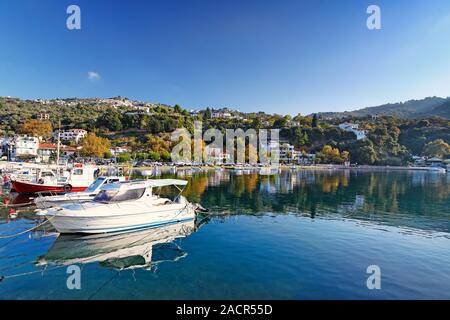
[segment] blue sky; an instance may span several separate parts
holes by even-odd
[[[186,108],[231,107],[244,111],[262,111],[285,114],[307,114],[319,111],[340,111],[428,96],[450,96],[450,0],[404,1],[399,0],[379,1],[348,0],[344,1],[234,0],[89,1],[81,0],[0,0],[0,95],[27,98],[86,97],[110,97],[120,95],[134,99],[171,104],[177,103]],[[72,3],[81,7],[82,30],[66,29],[66,9]],[[366,9],[372,3],[381,7],[382,30],[366,29]]]

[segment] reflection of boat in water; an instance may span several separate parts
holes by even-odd
[[[189,236],[195,229],[195,221],[189,221],[156,228],[146,229],[136,232],[126,232],[106,234],[88,235],[77,235],[73,234],[61,235],[57,238],[47,253],[36,261],[36,265],[62,265],[83,264],[99,262],[102,266],[120,270],[140,268],[148,268],[158,263],[166,261],[175,261],[183,257],[187,254],[172,242],[178,238]]]
[[[26,195],[22,194],[16,194],[12,199],[11,203],[15,206],[13,207],[21,207],[33,205],[33,199]]]

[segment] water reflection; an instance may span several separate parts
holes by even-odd
[[[175,261],[188,255],[183,250],[174,243],[176,239],[188,236],[195,230],[195,221],[190,221],[156,228],[142,230],[133,232],[93,235],[60,235],[51,246],[47,253],[37,259],[36,265],[40,266],[49,264],[54,265],[63,265],[84,264],[98,262],[100,266],[120,270],[142,268],[150,270],[161,262],[170,261]]]
[[[187,177],[190,182],[185,193],[191,201],[199,202],[214,213],[223,214],[294,213],[313,217],[341,217],[368,220],[399,226],[414,227],[439,231],[450,231],[450,175],[408,171],[404,172],[386,171],[333,170],[315,171],[300,171],[284,170],[279,175],[263,176],[254,173],[250,174],[236,175],[229,171],[212,171]]]

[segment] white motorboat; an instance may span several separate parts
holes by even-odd
[[[196,207],[187,201],[184,197],[180,195],[183,190],[179,186],[185,187],[188,181],[173,179],[161,179],[157,180],[133,181],[105,185],[95,198],[91,202],[67,204],[36,212],[40,215],[45,216],[59,233],[105,233],[151,227],[195,219]],[[154,189],[174,185],[180,192],[174,201],[154,195]]]
[[[436,173],[446,173],[446,170],[444,168],[440,167],[430,167],[429,166],[428,171]]]
[[[123,182],[127,180],[125,176],[111,176],[107,177],[101,176],[96,179],[85,191],[81,192],[73,193],[69,193],[57,195],[44,196],[41,194],[36,198],[34,200],[35,205],[36,203],[37,208],[44,209],[59,205],[66,203],[81,202],[85,202],[93,200],[100,191],[103,186],[109,184]]]

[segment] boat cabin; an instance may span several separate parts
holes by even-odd
[[[145,180],[133,181],[104,185],[98,195],[94,198],[93,202],[107,203],[111,203],[127,201],[144,201],[152,205],[156,205],[165,204],[169,199],[160,198],[153,193],[153,188],[160,188],[168,186],[175,186],[181,193],[187,184],[187,181],[175,179],[159,179],[157,180]],[[184,188],[180,190],[179,185]],[[177,195],[176,200],[180,197]]]

